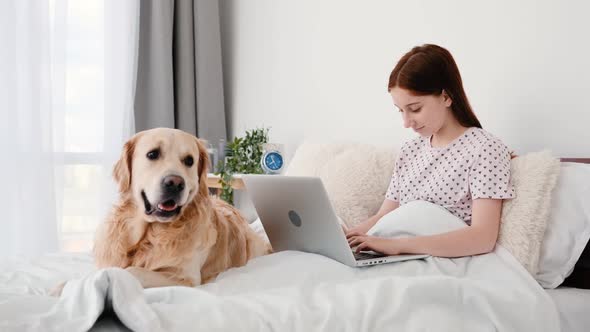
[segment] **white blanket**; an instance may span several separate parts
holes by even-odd
[[[31,302],[14,297],[5,297],[0,293],[0,330],[84,331],[89,329],[107,306],[112,309],[125,325],[134,331],[186,331],[190,330],[259,331],[559,331],[558,314],[551,299],[506,250],[498,246],[492,254],[454,259],[430,257],[426,259],[362,268],[351,268],[319,255],[290,251],[277,253],[252,260],[244,267],[229,270],[218,277],[215,282],[195,288],[171,287],[143,290],[135,279],[124,270],[113,268],[92,272],[67,284],[61,298],[43,309],[31,310]],[[387,222],[395,216],[385,216],[374,231],[396,235],[395,226],[406,228],[399,233],[421,233],[422,223]],[[440,222],[443,228],[462,227],[460,223]],[[46,296],[39,294],[37,300],[47,302]],[[407,230],[414,226],[416,231]]]

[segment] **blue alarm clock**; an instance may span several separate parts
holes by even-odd
[[[271,150],[263,153],[261,161],[261,166],[265,173],[270,174],[276,174],[280,173],[283,167],[284,163],[283,156],[279,151],[275,150]]]

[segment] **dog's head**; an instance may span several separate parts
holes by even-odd
[[[121,194],[134,200],[136,206],[145,215],[145,219],[149,222],[171,222],[177,219],[182,213],[185,206],[198,195],[209,195],[206,180],[209,158],[203,141],[192,135],[179,130],[166,128],[156,128],[138,133],[125,144],[122,154],[113,171],[113,175],[119,186],[119,190]]]

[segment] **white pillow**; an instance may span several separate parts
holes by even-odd
[[[552,204],[546,232],[542,244],[539,262],[539,268],[535,278],[544,288],[554,288],[560,285],[571,273],[585,246],[590,238],[590,164],[568,163],[562,163],[561,171],[555,188],[552,194]]]
[[[383,202],[392,175],[396,154],[396,148],[389,146],[379,146],[357,143],[327,143],[321,144],[306,142],[298,148],[285,174],[292,176],[316,176],[321,178],[336,213],[348,227],[352,227],[376,213]]]
[[[551,193],[555,185],[560,169],[560,162],[548,151],[542,151],[528,154],[512,159],[511,164],[511,180],[517,196],[513,199],[504,200],[503,205],[498,243],[506,249],[534,276],[537,272],[542,240],[546,230],[550,207]]]
[[[457,217],[441,206],[425,201],[411,201],[399,207],[382,217],[367,233],[369,235],[394,238],[401,237],[427,236],[444,233],[468,227],[463,220]]]

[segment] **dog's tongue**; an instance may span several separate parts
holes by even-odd
[[[162,203],[159,203],[158,206],[159,209],[165,211],[172,211],[177,208],[177,206],[175,202],[171,200],[169,200]]]

